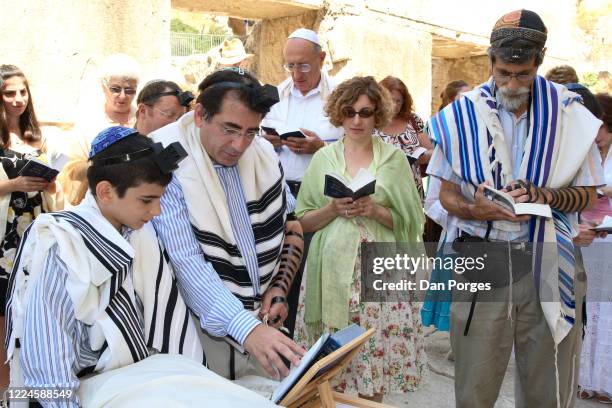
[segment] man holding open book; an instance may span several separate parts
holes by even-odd
[[[575,362],[581,347],[582,300],[585,289],[580,257],[574,254],[572,221],[576,213],[593,204],[596,187],[602,182],[602,171],[593,142],[601,123],[579,103],[580,97],[536,74],[544,56],[547,31],[542,20],[535,12],[519,10],[504,15],[493,28],[489,53],[492,75],[488,82],[465,94],[431,119],[428,124],[428,133],[436,146],[427,172],[443,180],[439,198],[447,211],[458,218],[461,242],[506,242],[506,253],[496,254],[493,258],[508,256],[505,280],[493,275],[500,272],[493,268],[486,270],[485,279],[507,282],[478,298],[491,301],[454,302],[451,309],[451,341],[456,360],[455,383],[457,407],[490,407],[495,404],[513,346],[518,364],[516,406],[542,407],[569,406],[575,395],[578,377]],[[552,217],[518,214],[488,198],[485,191],[488,187],[506,193],[517,203],[532,203],[549,205]],[[532,266],[531,270],[515,271],[516,260]],[[530,251],[524,243],[545,243],[548,254],[542,254],[543,245],[534,245]]]

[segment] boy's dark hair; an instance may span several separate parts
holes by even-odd
[[[265,116],[273,103],[271,103],[265,89],[253,75],[241,69],[233,69],[229,68],[220,70],[213,73],[206,77],[200,84],[198,88],[199,92],[196,102],[202,105],[204,109],[204,119],[209,122],[221,109],[222,104],[226,94],[230,93],[251,110]]]
[[[108,165],[93,165],[88,168],[87,173],[88,185],[94,197],[97,184],[103,181],[108,181],[116,190],[119,197],[122,198],[128,189],[136,187],[144,183],[157,184],[164,187],[168,185],[172,177],[171,173],[167,174],[163,173],[159,166],[153,159],[153,154],[128,162]],[[149,137],[136,133],[120,140],[114,143],[93,157],[94,160],[104,159],[129,154],[144,150],[153,146],[153,142]]]

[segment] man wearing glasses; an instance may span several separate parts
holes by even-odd
[[[166,145],[178,141],[189,154],[181,163],[161,200],[162,212],[153,221],[174,267],[179,285],[187,304],[199,319],[200,325],[209,335],[203,335],[202,340],[209,367],[217,373],[232,380],[250,373],[265,371],[272,377],[287,375],[288,371],[280,356],[293,363],[298,363],[303,350],[278,330],[288,313],[286,298],[302,256],[303,246],[300,223],[296,220],[290,220],[296,203],[286,185],[277,155],[270,143],[258,136],[261,120],[278,98],[268,93],[253,76],[237,68],[217,71],[205,78],[199,86],[199,94],[193,111],[182,116],[179,120],[153,132],[149,137]],[[241,347],[250,355],[241,354]]]
[[[276,129],[279,134],[294,130],[300,129],[306,138],[290,138],[283,142],[278,135],[266,134],[266,139],[272,143],[277,150],[289,185],[293,193],[297,197],[301,180],[313,154],[324,145],[324,141],[336,141],[342,134],[342,130],[331,125],[323,112],[324,102],[335,86],[327,74],[321,70],[326,54],[322,49],[317,34],[311,30],[301,28],[290,34],[284,49],[284,69],[291,75],[278,86],[280,102],[273,107],[262,122],[262,126]]]
[[[188,110],[190,102],[195,98],[190,91],[183,92],[177,84],[171,81],[157,79],[147,82],[138,95],[137,99],[136,128],[140,134],[146,135],[164,126],[177,120]]]
[[[460,252],[461,243],[485,242],[488,257],[481,278],[493,286],[492,290],[480,292],[461,302],[458,291],[454,291],[451,309],[451,342],[455,357],[455,391],[457,407],[491,407],[495,404],[513,347],[517,365],[516,406],[539,407],[571,406],[577,387],[585,278],[578,251],[575,255],[571,237],[575,234],[576,214],[593,203],[596,196],[596,186],[602,184],[602,171],[594,141],[601,122],[580,103],[578,95],[537,75],[537,71],[544,58],[547,29],[539,16],[530,10],[519,10],[507,14],[498,20],[491,33],[489,53],[492,75],[488,82],[467,93],[429,120],[427,131],[436,146],[427,172],[442,180],[440,200],[445,209],[458,219],[459,235],[451,251]],[[484,185],[509,193],[517,203],[538,203],[550,206],[553,216],[549,218],[515,214],[491,201],[485,194]],[[504,242],[502,251],[495,242]]]
[[[299,129],[305,134],[304,138],[289,137],[286,141],[276,135],[264,134],[265,138],[272,143],[279,155],[287,181],[293,195],[297,197],[303,176],[315,152],[329,142],[333,142],[343,135],[343,129],[332,126],[323,110],[326,100],[336,86],[322,68],[326,53],[322,51],[319,39],[315,32],[301,27],[290,35],[284,49],[284,69],[291,75],[278,86],[280,102],[273,106],[262,122],[262,126],[276,129],[278,134]],[[292,334],[294,326],[303,266],[299,270],[289,297],[290,314],[285,324]],[[305,262],[309,242],[312,234],[305,234],[305,253],[303,258]]]

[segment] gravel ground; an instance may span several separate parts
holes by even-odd
[[[393,394],[386,397],[384,403],[398,407],[454,407],[454,364],[445,358],[450,348],[448,332],[435,332],[427,336],[427,351],[429,360],[430,372],[424,384],[415,392],[404,394]],[[515,366],[511,358],[497,403],[494,408],[514,408],[514,378]],[[593,401],[577,400],[576,408],[602,408],[606,405]]]

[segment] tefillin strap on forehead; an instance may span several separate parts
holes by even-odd
[[[219,88],[241,90],[246,90],[254,98],[253,102],[259,106],[269,108],[280,101],[278,90],[275,86],[269,84],[261,85],[257,83],[249,82],[251,83],[228,81],[214,83],[202,91],[204,92]]]
[[[174,90],[170,91],[167,91],[153,94],[146,97],[141,101],[144,103],[152,101],[163,96],[176,96],[179,101],[180,105],[185,107],[189,106],[189,103],[195,98],[192,92],[188,91],[183,91]]]
[[[164,174],[169,174],[178,167],[178,165],[188,154],[179,142],[174,142],[165,147],[160,143],[154,143],[151,147],[131,153],[105,158],[97,159],[93,158],[91,166],[105,166],[117,164],[129,163],[142,158],[150,156]]]

